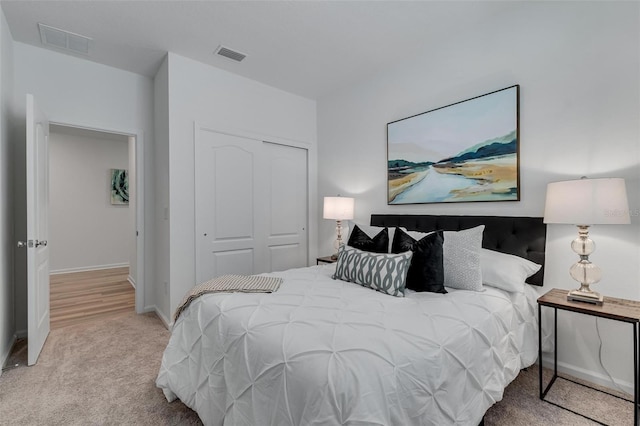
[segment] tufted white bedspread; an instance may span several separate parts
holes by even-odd
[[[405,298],[389,296],[354,284],[330,279],[336,265],[325,265],[268,274],[285,278],[279,290],[271,294],[207,294],[194,301],[175,323],[156,382],[170,402],[178,398],[197,412],[206,425],[260,426],[277,425],[478,425],[487,409],[502,398],[503,390],[523,368],[532,364],[537,357],[536,293],[528,285],[524,294],[508,293],[489,287],[483,292],[452,290],[447,295],[409,292]]]

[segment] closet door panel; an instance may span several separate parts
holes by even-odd
[[[270,271],[276,271],[299,267],[307,266],[307,210],[308,200],[307,189],[308,185],[307,158],[307,151],[299,148],[269,143],[265,143],[265,162],[267,166],[268,190],[268,200],[267,242],[268,250],[267,261]]]
[[[245,250],[230,250],[218,252],[214,252],[213,255],[216,276],[220,276],[230,274],[234,274],[249,275],[253,273],[253,260],[254,250],[250,249]]]
[[[200,128],[196,133],[195,160],[196,278],[199,283],[224,274],[254,274],[307,266],[308,250],[307,222],[308,184],[307,150],[234,136]]]
[[[198,283],[225,274],[248,274],[262,272],[263,266],[259,265],[260,257],[257,253],[264,244],[257,231],[257,224],[255,210],[256,193],[261,191],[261,180],[257,166],[262,155],[262,143],[253,140],[200,129],[196,141],[195,175],[196,197],[196,279]]]

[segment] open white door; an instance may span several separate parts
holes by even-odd
[[[27,214],[27,239],[25,243],[27,250],[28,350],[28,365],[35,365],[50,330],[49,251],[47,244],[49,230],[48,221],[49,188],[48,149],[49,124],[43,113],[37,109],[33,95],[27,94],[26,127],[26,176]]]

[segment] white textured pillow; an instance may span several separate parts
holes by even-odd
[[[482,278],[484,284],[510,292],[524,292],[525,280],[536,273],[542,266],[518,256],[503,253],[486,249],[482,249],[480,255]]]
[[[452,288],[476,291],[483,291],[483,283],[480,258],[482,243],[483,233],[485,226],[481,225],[474,228],[458,231],[444,231],[443,257],[444,275],[444,286]]]

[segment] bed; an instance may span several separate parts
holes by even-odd
[[[529,285],[542,285],[543,268],[528,278],[521,292],[485,286],[481,292],[448,288],[446,294],[406,291],[403,297],[393,297],[353,283],[332,279],[336,265],[324,265],[266,274],[283,278],[279,291],[269,294],[218,293],[205,295],[194,300],[175,322],[156,382],[169,401],[178,399],[197,412],[205,425],[479,425],[488,407],[501,400],[504,389],[522,369],[534,363],[537,357],[536,293]],[[421,231],[439,230],[458,231],[484,224],[482,246],[487,249],[517,255],[543,266],[546,229],[541,218],[403,215],[371,215],[371,225]]]

